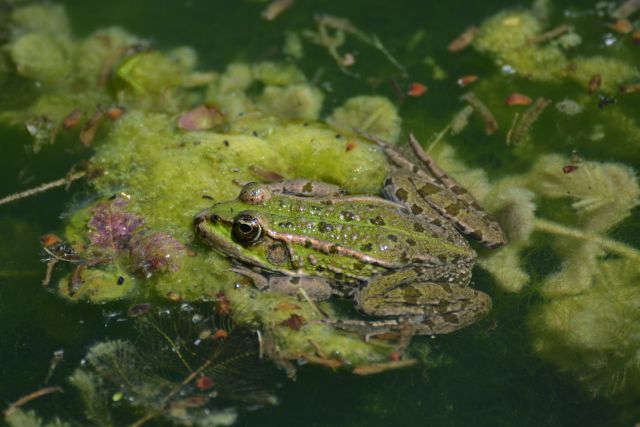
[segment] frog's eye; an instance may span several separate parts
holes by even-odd
[[[235,240],[242,244],[250,244],[257,243],[260,239],[262,235],[262,228],[256,217],[248,214],[240,214],[235,217],[232,229],[232,234]]]

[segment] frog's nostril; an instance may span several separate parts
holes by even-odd
[[[220,218],[218,215],[214,214],[212,214],[209,218],[209,220],[213,223],[217,223]]]

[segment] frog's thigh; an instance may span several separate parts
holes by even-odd
[[[489,296],[479,291],[469,287],[451,283],[431,281],[427,278],[416,278],[415,280],[396,283],[392,280],[394,275],[380,276],[356,293],[355,299],[358,309],[367,315],[380,316],[411,317],[415,319],[416,332],[420,334],[437,334],[448,333],[474,323],[491,310],[491,300]]]
[[[300,296],[301,290],[305,292],[308,297],[314,301],[320,301],[328,299],[332,294],[332,288],[327,281],[319,277],[300,277],[278,276],[273,276],[268,278],[266,290],[289,295]]]

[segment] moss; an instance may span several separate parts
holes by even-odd
[[[640,393],[640,361],[637,349],[640,348],[640,289],[638,281],[640,274],[636,263],[628,260],[610,260],[599,263],[588,285],[588,291],[551,300],[530,315],[530,325],[534,333],[534,348],[540,355],[556,364],[560,369],[577,377],[594,394],[611,395],[623,392]],[[555,286],[557,281],[574,281],[574,277],[555,275],[548,279],[547,284]],[[586,266],[581,264],[576,270],[584,270]],[[576,257],[574,262],[582,263]]]
[[[71,77],[70,43],[68,39],[53,38],[48,34],[35,32],[33,33],[28,33],[20,37],[8,46],[8,51],[16,67],[17,72],[21,75],[25,77],[40,81],[46,84],[60,84]]]
[[[284,63],[267,62],[256,63],[252,68],[252,73],[254,78],[266,85],[277,86],[285,86],[298,84],[306,82],[306,78],[302,72],[296,67],[292,65]]]
[[[319,89],[307,84],[299,84],[285,87],[266,86],[257,106],[265,113],[287,120],[302,120],[313,121],[318,120],[322,106],[323,96]]]
[[[401,121],[396,109],[393,105],[387,98],[375,96],[358,96],[349,99],[340,107],[335,110],[327,119],[328,124],[341,131],[351,134],[357,129],[364,131],[381,138],[391,143],[397,143],[401,130]]]
[[[53,4],[38,4],[21,7],[12,12],[11,19],[14,33],[18,34],[32,32],[46,33],[51,36],[60,37],[66,37],[70,35],[70,27],[64,6]]]
[[[158,93],[181,85],[186,73],[182,64],[166,55],[156,51],[150,51],[137,54],[128,58],[116,71],[117,75],[136,91],[142,94],[151,93]]]
[[[573,47],[580,43],[580,37],[576,34],[570,33],[546,45],[528,41],[541,33],[542,26],[538,18],[530,11],[504,11],[484,21],[474,42],[475,48],[481,52],[492,55],[499,65],[512,67],[521,76],[539,81],[558,81],[567,77],[586,87],[591,77],[596,74],[602,75],[602,89],[609,91],[615,89],[618,84],[638,77],[639,69],[617,58],[603,56],[567,58],[561,48]]]

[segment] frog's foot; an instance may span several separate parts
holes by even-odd
[[[260,273],[243,266],[235,266],[228,269],[228,270],[244,276],[250,279],[253,283],[255,287],[262,291],[275,292],[292,296],[303,297],[303,292],[306,296],[313,301],[322,301],[331,297],[332,293],[332,288],[326,281],[319,277],[302,277],[278,275],[264,275]]]
[[[406,319],[414,325],[416,334],[425,335],[450,333],[474,323],[483,317],[490,311],[492,303],[490,297],[486,294],[469,287],[448,283],[442,283],[423,281],[416,281],[387,287],[365,286],[354,295],[357,308],[366,315]]]

